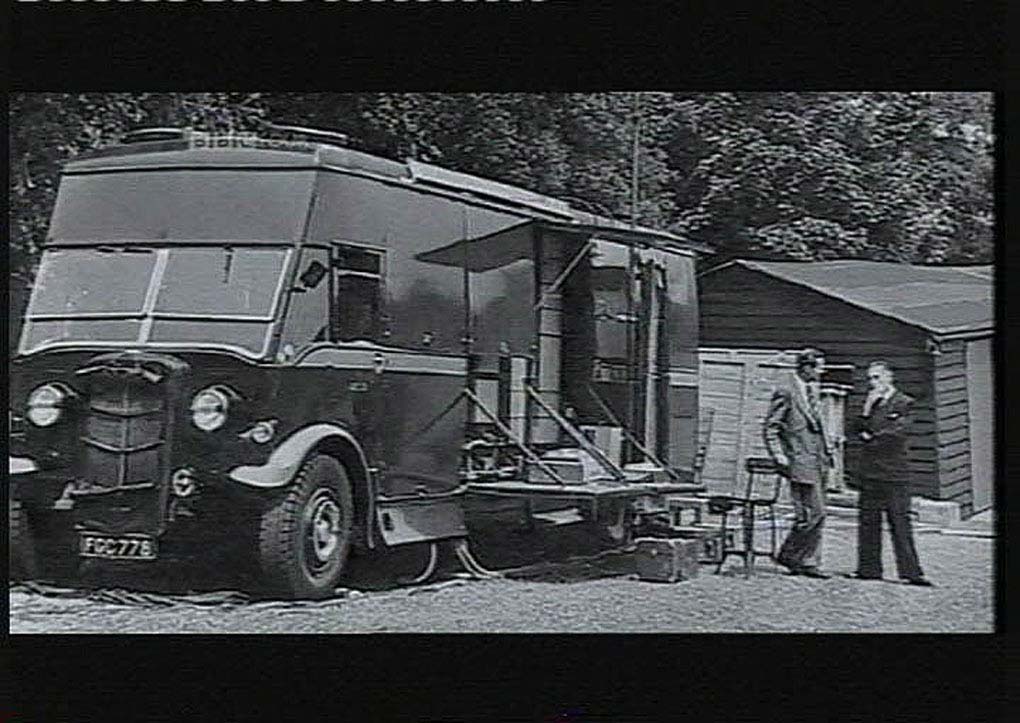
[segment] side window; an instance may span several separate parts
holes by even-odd
[[[323,249],[307,248],[302,251],[299,261],[298,275],[291,289],[286,321],[283,328],[282,344],[289,344],[296,348],[313,342],[326,340],[329,320],[329,257],[327,251]]]
[[[337,244],[334,248],[332,265],[334,277],[333,338],[339,341],[364,340],[379,340],[381,329],[383,286],[385,271],[385,256],[383,251],[350,244]]]

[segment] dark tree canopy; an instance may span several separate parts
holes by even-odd
[[[427,93],[156,93],[12,94],[9,99],[10,140],[9,213],[12,317],[19,315],[54,200],[60,164],[86,150],[114,143],[126,129],[150,126],[188,126],[205,130],[259,131],[267,120],[335,129],[347,134],[356,148],[396,158],[412,157],[553,195],[600,212],[630,218],[635,131],[639,140],[636,216],[640,223],[666,228],[717,250],[717,259],[737,256],[802,259],[850,257],[920,263],[991,263],[993,254],[993,100],[991,94],[930,92],[770,93],[627,93],[449,94]]]

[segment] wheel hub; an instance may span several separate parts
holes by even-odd
[[[339,507],[330,497],[323,494],[313,500],[310,518],[307,530],[308,547],[312,553],[312,561],[317,567],[329,563],[340,544],[341,511]]]

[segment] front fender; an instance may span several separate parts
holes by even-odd
[[[310,451],[323,441],[332,438],[338,438],[349,444],[356,451],[367,478],[368,472],[368,463],[361,446],[353,435],[344,428],[334,424],[320,423],[302,429],[294,433],[285,440],[274,450],[265,464],[256,466],[244,465],[236,467],[229,472],[230,479],[251,487],[266,489],[278,488],[286,485],[291,481]]]
[[[39,470],[37,463],[32,458],[26,457],[17,457],[9,455],[9,476],[32,473]]]

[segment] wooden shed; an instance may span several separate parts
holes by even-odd
[[[992,506],[994,470],[994,405],[993,358],[994,334],[993,273],[991,267],[936,267],[853,260],[822,262],[767,262],[738,260],[705,271],[699,276],[700,342],[704,347],[785,351],[810,345],[822,349],[829,363],[854,365],[853,387],[846,402],[847,426],[860,411],[867,391],[866,369],[870,360],[885,359],[894,369],[898,386],[918,401],[909,447],[909,458],[915,493],[934,499],[955,501],[964,517]],[[851,435],[846,448],[846,478],[853,487],[860,448]]]

